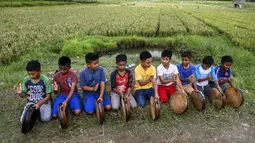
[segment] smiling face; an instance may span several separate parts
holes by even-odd
[[[187,66],[190,64],[191,59],[188,57],[182,57],[182,65],[186,67]]]
[[[92,70],[97,70],[99,66],[99,59],[93,61],[92,62],[87,64],[88,68]]]
[[[143,61],[141,61],[141,64],[143,68],[149,68],[151,66],[152,62],[152,58],[149,58]]]
[[[223,67],[223,70],[227,70],[231,68],[232,67],[232,63],[230,62],[225,62],[222,67]]]

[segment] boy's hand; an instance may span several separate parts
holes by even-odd
[[[129,96],[127,94],[124,98],[125,101],[128,101],[129,100]]]
[[[213,79],[213,77],[209,75],[207,78],[207,80],[212,81]]]
[[[152,81],[154,77],[152,74],[149,79],[149,81]]]
[[[193,83],[195,79],[194,76],[195,75],[192,75],[188,78],[190,83]]]
[[[40,109],[40,104],[39,103],[34,105],[37,111],[38,110]]]
[[[217,87],[220,93],[223,93],[223,91],[219,85],[218,87]]]
[[[157,93],[155,96],[156,101],[157,100],[159,100],[159,95]]]
[[[93,87],[93,91],[97,91],[99,84],[100,83],[96,84],[97,85]]]
[[[14,85],[14,86],[13,90],[18,94],[20,95],[22,92],[22,86],[20,82],[19,86]]]
[[[53,84],[52,83],[53,89],[54,91],[58,91],[58,85],[55,80]]]
[[[100,96],[97,100],[98,102],[102,102],[103,100]]]
[[[65,101],[62,103],[62,105],[64,108],[64,110],[67,106],[67,103],[69,102]]]
[[[232,78],[228,78],[227,80],[230,84],[231,82],[232,84],[233,80]]]

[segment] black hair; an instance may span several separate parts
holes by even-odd
[[[71,59],[70,58],[66,56],[63,56],[59,58],[58,63],[59,66],[66,66],[70,67],[71,65]]]
[[[203,58],[203,64],[213,65],[214,61],[214,60],[211,56],[207,56]]]
[[[95,53],[90,52],[86,54],[85,59],[86,63],[89,64],[94,61],[99,59],[99,55],[96,53]]]
[[[39,61],[37,60],[31,60],[27,63],[26,68],[26,70],[29,71],[40,71],[41,69],[41,65]]]
[[[223,64],[227,62],[233,63],[233,60],[231,56],[225,55],[227,56],[223,56],[221,59],[221,63]]]
[[[181,52],[181,57],[188,57],[190,60],[192,57],[192,53],[189,51],[183,51],[185,52]]]
[[[170,50],[163,50],[161,54],[161,57],[169,57],[171,60],[172,55],[172,51]]]
[[[140,60],[143,61],[152,57],[151,53],[147,51],[144,51],[140,53]]]
[[[120,54],[116,56],[116,63],[123,61],[126,62],[127,60],[127,56],[124,54]]]

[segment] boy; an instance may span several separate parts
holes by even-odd
[[[195,72],[197,84],[197,89],[205,94],[205,95],[208,99],[210,97],[211,89],[213,86],[209,84],[210,83],[208,82],[213,80],[215,82],[216,86],[221,93],[222,91],[218,83],[218,80],[216,76],[214,67],[212,66],[214,62],[213,58],[211,56],[207,56],[203,58],[203,62],[195,67]]]
[[[152,64],[151,66],[152,60],[152,55],[147,51],[145,51],[140,53],[140,63],[135,69],[135,81],[136,79],[135,88],[135,97],[137,102],[139,106],[144,107],[146,103],[146,97],[149,98],[152,96],[156,98],[157,100],[159,99],[157,86],[156,79],[156,70],[154,66]]]
[[[112,72],[111,75],[111,91],[112,89],[111,95],[112,107],[114,110],[118,110],[120,105],[120,98],[121,94],[124,94],[127,101],[128,100],[129,100],[130,106],[131,108],[135,108],[137,105],[137,104],[134,98],[131,94],[131,91],[133,87],[133,77],[131,71],[125,68],[127,64],[127,58],[125,54],[120,54],[116,56],[116,59],[117,69]]]
[[[180,79],[182,83],[183,88],[185,91],[186,92],[187,92],[190,96],[193,91],[197,91],[197,86],[195,80],[195,68],[191,63],[190,65],[192,55],[190,51],[184,51],[186,52],[182,52],[181,55],[182,59],[182,63],[178,65],[177,66],[180,76]],[[192,82],[194,87],[194,89],[192,86]]]
[[[54,102],[52,110],[52,114],[53,118],[56,118],[58,114],[58,105],[62,103],[65,109],[67,107],[67,103],[75,115],[79,115],[81,113],[81,109],[80,96],[78,92],[77,86],[78,78],[76,73],[70,70],[71,68],[71,60],[69,57],[63,56],[64,57],[60,57],[58,61],[59,71],[54,77],[53,79],[54,83],[53,88],[54,88],[54,92],[58,94],[55,99]]]
[[[110,98],[105,89],[106,76],[105,75],[104,68],[100,66],[99,65],[99,58],[98,54],[93,53],[89,52],[85,57],[85,59],[87,66],[80,74],[80,86],[83,91],[84,105],[84,110],[89,114],[93,114],[95,111],[96,107],[95,100],[99,101],[97,102],[102,102],[106,110],[110,110],[111,108],[111,102]]]
[[[223,56],[221,59],[221,65],[216,67],[215,70],[218,80],[219,79],[218,81],[220,85],[220,86],[222,89],[224,93],[228,87],[226,84],[228,83],[232,86],[233,86],[232,73],[230,68],[231,68],[233,61],[232,57],[230,56]]]
[[[170,50],[163,50],[161,54],[161,63],[157,68],[157,74],[158,78],[157,80],[159,97],[160,97],[162,104],[164,104],[168,103],[168,95],[171,95],[177,91],[176,87],[176,83],[182,92],[184,92],[181,83],[179,79],[177,66],[170,64],[172,53]]]
[[[19,96],[23,98],[27,97],[27,103],[24,109],[19,122],[23,123],[24,117],[24,115],[26,111],[26,109],[29,105],[34,104],[35,108],[40,111],[40,118],[42,122],[46,122],[51,120],[51,106],[50,101],[52,90],[51,80],[47,77],[46,76],[41,74],[41,65],[39,61],[37,60],[32,60],[27,63],[26,68],[28,75],[28,76],[24,78],[23,84],[19,83],[21,84],[18,87],[14,86],[15,91]]]

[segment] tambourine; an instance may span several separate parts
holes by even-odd
[[[34,105],[35,104],[30,104],[26,109],[24,114],[24,118],[22,124],[22,128],[21,132],[24,133],[26,133],[33,129],[34,125],[35,125],[36,119],[38,115],[39,111],[37,110],[36,109]]]
[[[95,100],[96,108],[96,117],[99,124],[102,124],[103,123],[105,119],[104,110],[102,103],[103,102],[97,102],[99,101]]]
[[[178,91],[174,93],[170,96],[170,106],[172,111],[177,114],[181,114],[185,112],[188,107],[188,101],[189,103],[187,95],[188,94]]]
[[[232,107],[238,107],[242,105],[243,104],[243,100],[244,100],[243,96],[239,91],[237,88],[232,87],[228,88],[225,92],[227,106],[228,105]]]
[[[210,99],[212,102],[212,104],[217,108],[215,109],[220,109],[225,107],[226,103],[226,99],[225,95],[218,90],[219,89],[213,88],[212,89],[210,95]]]
[[[154,97],[150,97],[150,106],[151,114],[152,118],[154,121],[159,119],[160,117],[160,105],[159,100],[155,100],[155,98]]]
[[[68,127],[69,123],[69,121],[68,112],[66,108],[65,109],[62,103],[58,105],[58,117],[60,124],[62,128],[62,129],[66,129]]]
[[[200,91],[195,92],[197,91],[193,91],[191,94],[191,99],[194,106],[198,111],[203,111],[206,107],[205,97],[203,93]]]

